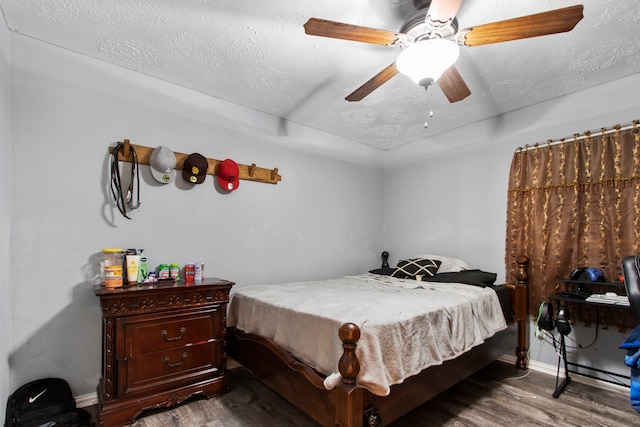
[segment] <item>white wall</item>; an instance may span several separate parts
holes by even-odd
[[[238,281],[238,286],[275,281],[326,278],[361,272],[378,265],[381,250],[390,250],[393,262],[417,252],[434,252],[461,257],[475,266],[504,275],[504,242],[507,176],[512,154],[516,146],[637,119],[638,105],[630,91],[640,83],[639,75],[529,108],[390,151],[383,155],[375,150],[243,108],[23,37],[0,28],[0,169],[5,176],[0,213],[0,267],[7,267],[0,286],[3,319],[10,327],[0,335],[0,374],[6,374],[8,357],[12,376],[0,395],[33,378],[52,375],[68,378],[76,395],[94,393],[100,373],[100,310],[92,290],[100,247],[115,246],[145,248],[153,266],[161,262],[205,261],[207,274]],[[147,167],[142,166],[142,207],[127,221],[109,204],[107,189],[108,145],[125,138],[150,147],[164,144],[179,152],[201,152],[204,156],[279,168],[283,180],[277,186],[244,181],[234,194],[218,194],[210,176],[204,184],[192,188],[181,181],[163,187],[152,180]],[[620,352],[612,347],[624,334],[610,332],[593,351],[619,361]],[[556,355],[534,342],[531,358],[553,365]],[[430,143],[446,147],[439,155],[425,155]]]
[[[101,350],[101,322],[99,304],[92,290],[100,248],[113,246],[145,248],[152,267],[164,262],[204,261],[206,274],[236,281],[239,286],[265,282],[328,278],[361,272],[379,266],[383,220],[379,197],[384,181],[382,154],[355,142],[346,150],[353,158],[378,159],[374,166],[310,154],[324,141],[331,148],[345,141],[252,111],[12,33],[13,162],[12,227],[12,328],[14,337],[10,351],[11,389],[36,377],[51,375],[66,377],[76,395],[94,393],[100,376]],[[203,184],[192,187],[181,179],[164,187],[152,179],[147,166],[141,166],[141,206],[128,221],[107,201],[108,145],[125,138],[144,146],[166,145],[180,153],[198,152],[214,159],[232,158],[239,163],[278,168],[283,180],[276,185],[242,181],[238,190],[228,195],[216,191],[210,175]]]
[[[640,99],[636,88],[640,86],[640,73],[632,76],[582,92],[559,98],[425,140],[388,151],[385,187],[385,247],[389,250],[391,262],[420,253],[437,253],[463,258],[473,267],[498,273],[500,282],[505,280],[505,266],[506,200],[509,170],[513,154],[517,147],[571,136],[576,133],[627,123],[640,118]],[[629,373],[623,362],[623,352],[617,348],[627,335],[613,329],[602,332],[596,345],[586,350],[576,350],[572,358],[574,362],[593,365]],[[557,360],[551,346],[532,338],[531,359],[554,365]],[[595,330],[576,327],[577,332],[573,336],[584,346],[591,342]],[[433,144],[453,150],[452,154],[429,155],[425,152]]]
[[[11,232],[11,196],[12,192],[11,179],[11,134],[10,71],[10,34],[0,13],[0,164],[0,213],[0,273],[0,323],[0,385],[0,402],[6,402],[9,392],[9,366],[8,359],[10,350],[11,334],[10,320],[11,294],[10,244]]]

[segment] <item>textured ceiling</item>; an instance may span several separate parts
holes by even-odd
[[[360,102],[346,102],[344,97],[393,62],[400,51],[398,47],[380,46],[306,35],[302,25],[312,17],[395,31],[399,30],[404,17],[414,10],[411,0],[179,0],[0,0],[0,6],[10,30],[58,46],[172,82],[218,98],[382,149],[388,149],[546,100],[640,72],[640,3],[636,0],[465,0],[457,16],[461,28],[584,3],[584,19],[569,33],[463,49],[456,66],[473,94],[462,101],[450,105],[437,85],[426,91],[399,74]]]

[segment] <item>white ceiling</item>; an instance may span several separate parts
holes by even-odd
[[[314,17],[398,32],[405,16],[414,10],[412,0],[32,0],[0,0],[0,6],[10,30],[58,46],[172,82],[212,96],[381,149],[389,149],[513,110],[640,72],[640,2],[633,0],[465,0],[457,16],[461,28],[584,3],[584,19],[569,33],[463,49],[456,66],[473,94],[462,101],[450,105],[437,86],[426,91],[399,74],[360,102],[346,102],[345,97],[392,62],[400,51],[398,47],[381,46],[306,35],[302,24]]]

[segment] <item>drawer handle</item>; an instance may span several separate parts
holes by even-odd
[[[170,342],[175,341],[181,339],[184,334],[186,331],[186,327],[182,327],[180,330],[180,335],[179,335],[175,337],[170,337],[172,338],[167,337],[168,333],[166,330],[162,330],[161,333],[161,334],[165,340]]]
[[[170,363],[170,360],[168,356],[165,356],[162,361],[170,367],[176,367],[182,365],[185,361],[187,357],[187,353],[185,351],[182,355],[182,357],[181,361],[173,363]]]

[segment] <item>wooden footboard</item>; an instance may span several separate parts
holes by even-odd
[[[360,328],[352,323],[343,324],[338,333],[345,349],[338,366],[343,381],[331,391],[323,386],[324,376],[294,357],[270,339],[229,327],[227,348],[229,356],[251,371],[265,383],[320,424],[329,427],[361,427],[366,416],[372,418],[367,420],[366,425],[380,425],[389,423],[426,402],[443,391],[466,378],[513,349],[514,336],[517,332],[516,367],[526,369],[527,337],[527,257],[519,257],[518,261],[517,284],[507,285],[512,302],[516,325],[500,332],[480,345],[457,358],[429,368],[397,385],[393,385],[389,396],[377,396],[355,384],[360,367],[355,351],[360,334]]]
[[[348,348],[340,362],[340,371],[343,378],[342,383],[332,390],[325,389],[323,385],[324,376],[293,357],[272,341],[257,335],[245,333],[235,328],[230,328],[228,334],[228,354],[235,360],[250,370],[267,385],[323,426],[350,427],[362,427],[365,411],[369,410],[377,422],[390,423],[486,366],[513,348],[514,329],[502,331],[482,344],[457,358],[429,368],[397,385],[393,385],[389,396],[377,396],[355,384],[359,363],[355,354],[355,337],[359,336],[359,328],[353,324],[345,324],[340,328],[344,346]]]

